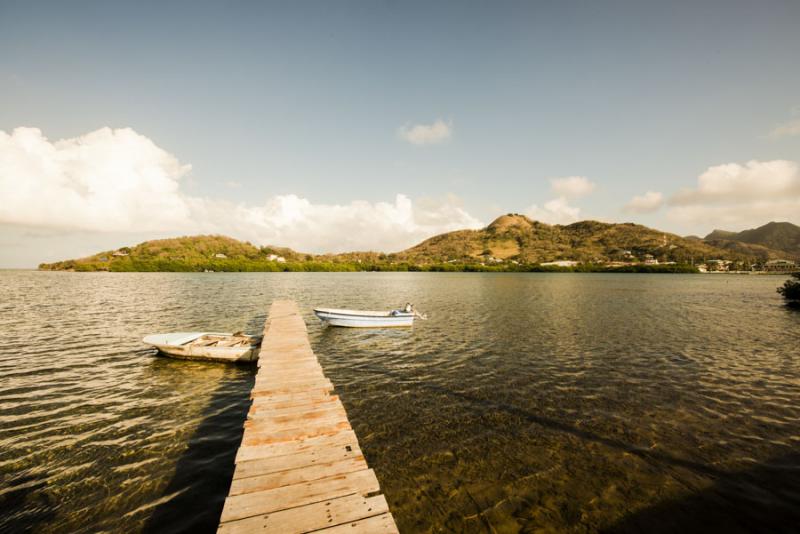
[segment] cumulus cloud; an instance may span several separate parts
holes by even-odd
[[[571,206],[565,197],[558,197],[547,202],[541,207],[534,204],[526,210],[526,215],[533,219],[550,224],[569,224],[580,219],[580,208],[575,206]]]
[[[664,195],[660,192],[649,191],[642,195],[635,196],[624,206],[623,211],[630,213],[650,213],[658,210],[664,204]]]
[[[157,146],[149,139],[129,129],[104,128],[79,137],[51,142],[37,128],[17,128],[10,134],[0,132],[0,222],[34,225],[44,225],[80,229],[125,230],[136,224],[137,229],[158,231],[167,228],[185,228],[189,218],[189,208],[178,192],[180,179],[190,171],[191,167],[180,163],[175,157]]]
[[[443,120],[439,119],[431,124],[424,124],[408,125],[401,127],[398,131],[398,135],[403,139],[413,144],[418,145],[437,144],[450,139],[452,132],[452,124],[443,122]]]
[[[403,194],[397,194],[393,202],[378,202],[354,201],[347,204],[317,204],[295,195],[282,195],[269,198],[263,204],[251,205],[222,203],[205,199],[195,199],[193,207],[196,218],[202,222],[203,232],[218,232],[263,244],[285,245],[299,250],[315,252],[339,252],[361,250],[395,251],[406,248],[438,233],[466,228],[478,228],[484,225],[468,213],[453,196],[443,199],[425,199],[415,202]]]
[[[570,177],[551,178],[551,190],[557,195],[568,198],[577,198],[586,196],[594,191],[596,184],[592,182],[583,176],[568,176]]]
[[[743,164],[731,163],[709,167],[698,179],[697,187],[683,190],[676,194],[670,201],[673,205],[715,204],[732,203],[747,204],[760,200],[777,200],[785,196],[796,197],[800,192],[800,180],[797,163],[785,160],[761,161],[753,160]]]
[[[405,248],[434,234],[457,229],[482,227],[482,223],[470,215],[455,196],[414,201],[399,193],[392,202],[353,201],[347,204],[318,204],[295,195],[274,196],[259,203],[236,203],[188,195],[180,190],[181,181],[191,169],[147,138],[129,129],[114,130],[106,128],[75,138],[51,142],[36,128],[17,128],[10,134],[0,133],[0,223],[37,227],[97,232],[220,233],[262,244],[282,245],[309,252],[336,252],[368,249],[390,251]]]
[[[762,161],[753,160],[743,164],[731,163],[709,167],[698,179],[696,187],[680,191],[670,199],[669,218],[685,223],[703,224],[739,228],[760,225],[772,220],[783,220],[798,221],[800,217],[800,167],[797,162],[784,160]]]
[[[800,118],[797,118],[776,126],[770,133],[769,136],[774,139],[793,136],[800,135]]]

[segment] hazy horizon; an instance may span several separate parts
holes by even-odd
[[[688,5],[644,5],[630,1],[596,4],[504,2],[499,4],[342,2],[202,4],[0,3],[0,93],[4,106],[0,126],[0,267],[28,267],[158,238],[211,233],[313,253],[364,250],[397,251],[449,230],[483,227],[500,214],[516,212],[547,223],[566,224],[585,219],[635,223],[680,235],[705,235],[716,228],[739,232],[774,220],[800,224],[800,74],[795,64],[800,48],[800,3],[774,1],[762,3],[705,2]]]

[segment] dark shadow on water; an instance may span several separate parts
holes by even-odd
[[[717,478],[711,487],[679,499],[668,500],[625,517],[622,521],[603,531],[610,534],[645,533],[705,533],[712,532],[737,533],[800,533],[800,453],[793,453],[766,462],[744,471],[728,473]]]
[[[243,425],[250,405],[249,393],[254,385],[255,371],[233,381],[224,380],[212,397],[205,411],[203,420],[189,440],[187,449],[178,461],[174,475],[162,496],[177,495],[158,506],[147,521],[143,531],[149,533],[216,533],[225,498],[228,493],[233,474],[235,457],[244,431]]]
[[[793,453],[778,457],[741,472],[727,472],[710,465],[672,455],[665,451],[650,449],[598,434],[555,419],[549,418],[508,403],[461,392],[435,384],[419,383],[419,388],[454,397],[485,410],[504,412],[551,430],[571,435],[581,440],[596,443],[637,456],[649,463],[667,465],[687,469],[714,481],[710,488],[678,500],[669,500],[630,516],[607,530],[610,533],[676,533],[713,532],[752,533],[800,533],[800,453]],[[369,365],[375,371],[402,381],[408,377],[376,365]]]
[[[17,488],[5,492],[0,498],[0,533],[20,533],[37,532],[40,525],[45,524],[53,519],[56,515],[54,503],[48,494],[44,491],[47,486],[47,475],[35,476],[21,476],[11,480],[4,481],[2,485],[11,488]]]

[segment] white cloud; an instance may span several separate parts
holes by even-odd
[[[398,135],[403,139],[413,144],[418,145],[437,144],[450,139],[452,132],[452,124],[443,122],[443,120],[439,119],[431,124],[418,124],[411,126],[407,125],[402,127],[398,130]]]
[[[669,201],[675,205],[687,205],[711,203],[716,204],[731,203],[748,204],[761,200],[779,200],[787,196],[794,197],[800,194],[800,173],[797,163],[785,160],[761,161],[752,160],[744,164],[732,163],[709,167],[698,179],[697,187],[680,191]]]
[[[276,196],[259,205],[230,204],[198,199],[194,202],[194,212],[198,220],[205,221],[202,227],[204,232],[218,232],[263,244],[285,245],[301,251],[320,252],[338,252],[362,250],[398,251],[439,233],[466,228],[478,228],[484,225],[464,210],[453,197],[437,200],[425,199],[415,202],[406,196],[398,193],[393,202],[378,202],[354,201],[348,204],[317,204],[295,195]]]
[[[289,246],[298,250],[316,252],[372,249],[386,251],[401,250],[437,233],[465,228],[478,228],[483,224],[470,215],[454,196],[438,199],[421,199],[415,202],[401,193],[391,202],[354,201],[348,204],[317,204],[295,195],[276,196],[254,204],[236,203],[187,195],[180,190],[180,181],[191,170],[146,137],[128,129],[113,130],[106,128],[72,139],[51,142],[36,128],[18,128],[10,134],[0,133],[0,223],[88,232],[150,232],[184,234],[221,233],[256,243]]]
[[[569,205],[568,200],[564,197],[558,197],[547,202],[541,208],[537,205],[533,205],[526,210],[526,215],[533,219],[550,224],[568,224],[578,221],[580,217],[580,208],[578,207]]]
[[[585,196],[593,192],[597,185],[583,176],[568,176],[570,177],[551,178],[551,190],[557,195],[568,198],[577,198]]]
[[[180,164],[176,158],[133,130],[104,128],[76,138],[50,142],[37,128],[17,128],[10,135],[0,130],[0,222],[34,225],[45,225],[78,229],[124,230],[136,225],[137,229],[158,231],[170,227],[183,228],[188,220],[189,208],[178,192],[180,179],[189,172],[191,166]]]
[[[776,139],[786,137],[800,135],[800,118],[797,118],[776,126],[770,133],[769,137]]]
[[[630,213],[650,213],[658,210],[664,204],[664,198],[661,192],[648,191],[643,195],[639,195],[635,196],[624,206],[623,211]]]
[[[670,199],[671,207],[668,214],[671,219],[687,224],[699,224],[718,227],[726,226],[733,229],[756,226],[775,220],[787,220],[797,222],[800,218],[800,167],[797,162],[783,160],[759,161],[754,160],[743,164],[732,163],[710,167],[698,177],[696,188],[682,190]]]

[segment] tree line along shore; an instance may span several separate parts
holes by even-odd
[[[583,263],[575,265],[555,265],[527,264],[435,263],[419,264],[403,262],[314,261],[290,261],[246,260],[225,258],[202,261],[185,261],[162,259],[151,259],[147,260],[127,259],[108,262],[77,262],[73,260],[51,264],[41,264],[39,270],[87,272],[291,272],[615,272],[638,273],[699,273],[698,268],[689,264],[634,264],[617,266],[591,263]]]

